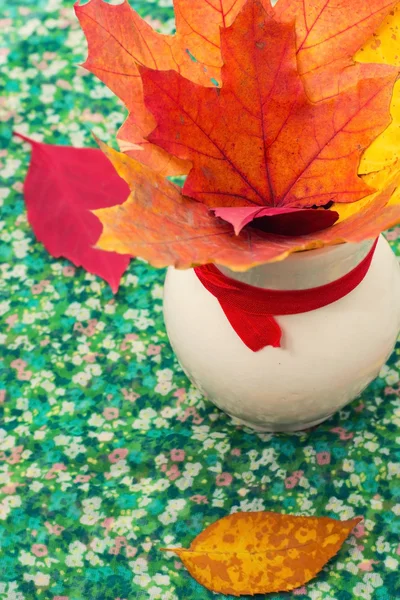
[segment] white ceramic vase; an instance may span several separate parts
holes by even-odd
[[[203,287],[193,270],[168,269],[164,294],[164,315],[170,342],[184,371],[196,387],[217,406],[239,422],[259,431],[294,431],[308,428],[323,421],[359,395],[377,375],[393,349],[400,329],[400,270],[398,262],[385,238],[381,235],[368,273],[362,283],[345,297],[325,307],[307,313],[275,317],[283,332],[281,348],[266,347],[258,352],[251,351],[231,327],[216,298]],[[229,277],[257,287],[273,289],[307,289],[327,284],[350,272],[366,257],[373,243],[368,241],[358,244],[345,244],[294,254],[284,261],[262,265],[241,274],[219,266],[222,272]]]

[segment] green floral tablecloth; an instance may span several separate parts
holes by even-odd
[[[400,467],[399,462],[400,426],[399,346],[377,380],[357,401],[313,431],[290,435],[256,435],[233,426],[228,418],[200,396],[182,373],[169,345],[162,318],[163,271],[156,271],[140,260],[132,263],[115,298],[105,283],[62,260],[53,260],[35,240],[27,223],[21,190],[29,159],[26,148],[11,138],[12,128],[49,143],[93,146],[92,131],[108,141],[124,119],[124,109],[100,82],[77,66],[85,57],[85,41],[73,13],[72,0],[0,0],[0,133],[1,137],[0,164],[0,595],[0,599],[103,600],[205,600],[215,597],[191,578],[179,561],[158,551],[162,545],[187,545],[207,524],[231,512],[267,509],[307,515],[327,515],[345,520],[359,514],[366,518],[316,580],[290,594],[273,594],[272,599],[398,600],[400,596]],[[171,0],[136,0],[132,4],[158,28],[168,33],[174,28]],[[400,229],[387,235],[400,255]]]

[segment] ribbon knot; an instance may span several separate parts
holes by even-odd
[[[347,295],[358,286],[365,277],[369,269],[378,241],[377,239],[368,254],[352,271],[340,278],[326,285],[302,290],[276,290],[254,287],[227,277],[212,264],[204,265],[193,269],[202,284],[219,302],[228,320],[235,331],[248,348],[255,352],[260,350],[266,346],[281,347],[282,331],[274,316],[297,314],[312,311],[335,302]]]

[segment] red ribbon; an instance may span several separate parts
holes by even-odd
[[[255,352],[267,346],[280,347],[282,332],[273,315],[288,315],[308,312],[328,305],[344,297],[357,287],[368,273],[378,240],[376,240],[367,256],[350,272],[339,279],[323,286],[302,290],[273,290],[254,287],[227,277],[212,264],[205,265],[194,268],[195,273],[205,288],[216,297],[232,327],[248,348]]]

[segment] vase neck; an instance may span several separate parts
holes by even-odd
[[[216,265],[223,274],[232,279],[257,287],[269,289],[292,290],[308,289],[325,285],[342,277],[354,269],[367,255],[375,240],[367,240],[360,243],[346,243],[303,252],[294,253],[285,260],[266,264],[255,267],[245,272],[236,272],[220,265]]]

